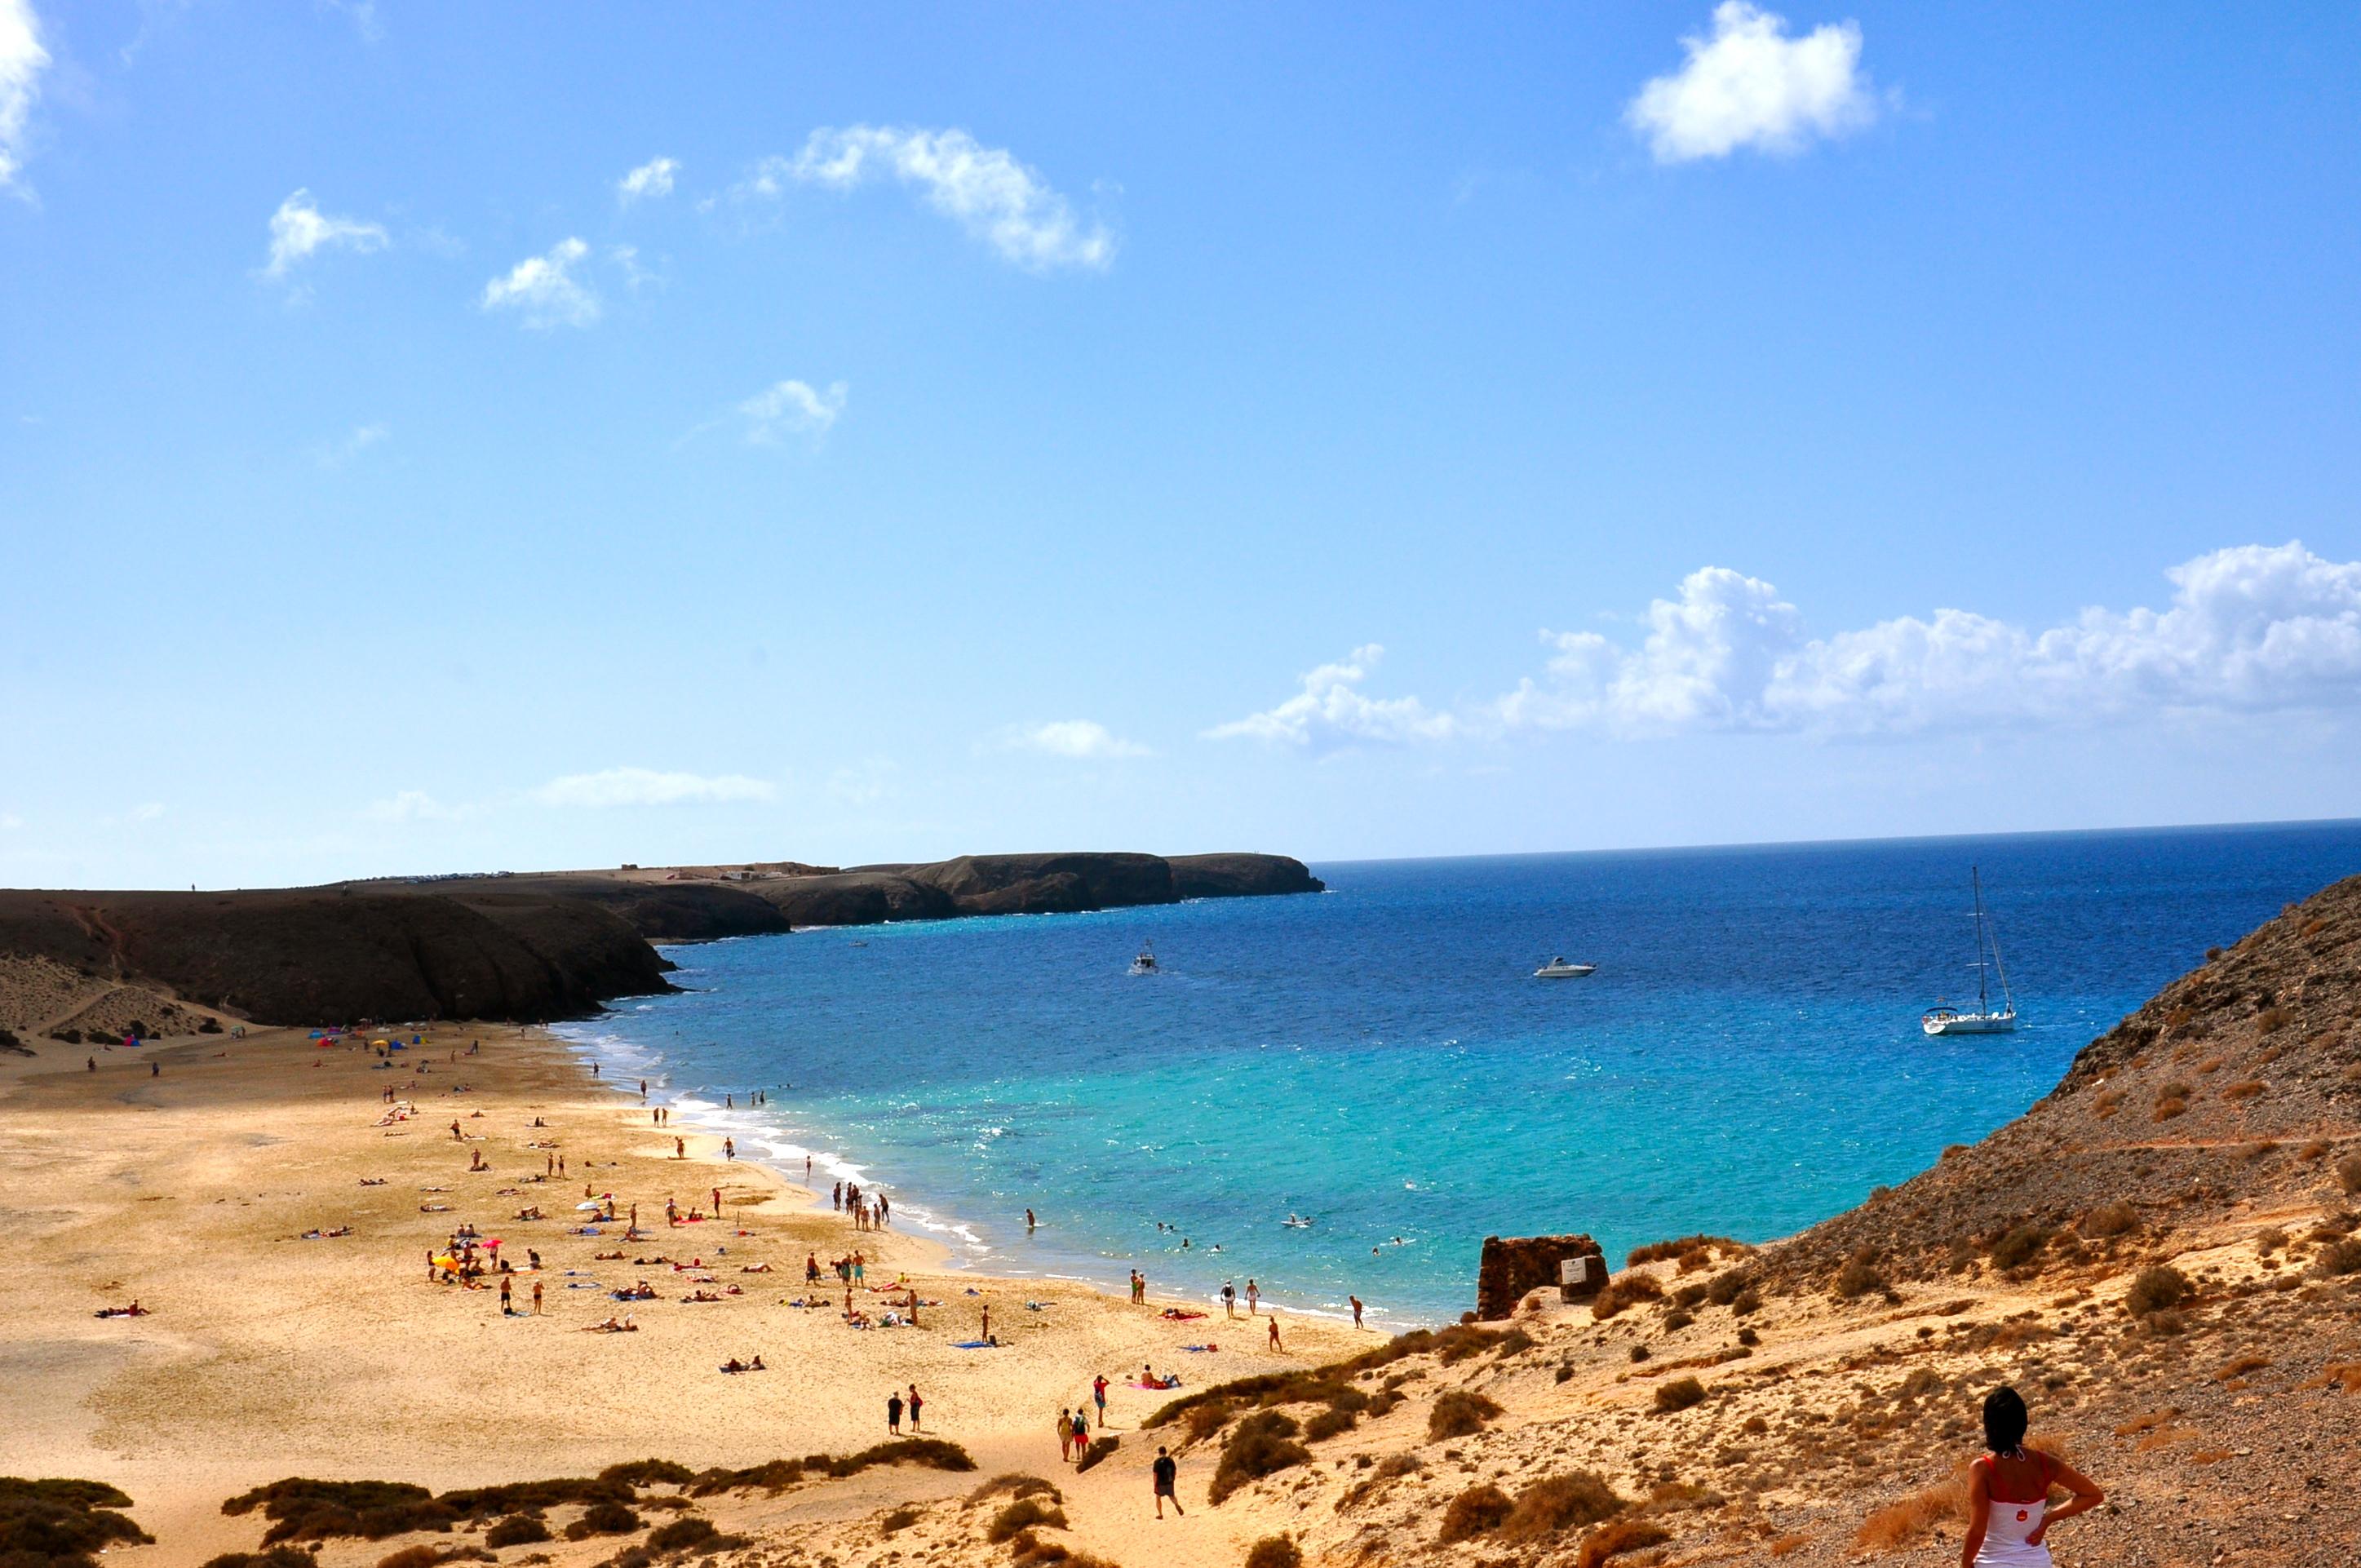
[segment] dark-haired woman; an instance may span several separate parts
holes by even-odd
[[[2024,1401],[2013,1389],[2003,1387],[1986,1398],[1982,1413],[1988,1453],[1971,1466],[1969,1526],[1962,1545],[1961,1568],[2052,1568],[2052,1557],[2044,1542],[2048,1526],[2098,1506],[2104,1498],[2097,1486],[2061,1461],[2023,1445],[2029,1417]],[[2053,1511],[2047,1502],[2053,1486],[2065,1486],[2073,1496]]]

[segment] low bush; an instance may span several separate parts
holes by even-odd
[[[1576,1552],[1576,1568],[1600,1568],[1614,1557],[1663,1543],[1671,1539],[1669,1530],[1644,1519],[1617,1518],[1596,1528],[1584,1537]]]
[[[691,1496],[704,1497],[732,1490],[761,1488],[774,1493],[797,1484],[807,1475],[844,1478],[877,1465],[915,1464],[955,1473],[973,1471],[975,1462],[960,1444],[938,1438],[903,1438],[884,1442],[845,1456],[815,1453],[800,1459],[781,1459],[743,1469],[717,1468],[694,1475],[686,1488]]]
[[[1645,1244],[1633,1249],[1627,1255],[1627,1266],[1680,1257],[1710,1249],[1720,1249],[1730,1252],[1745,1250],[1744,1245],[1727,1237],[1700,1234]]]
[[[1938,1525],[1955,1519],[1965,1519],[1968,1504],[1969,1470],[1963,1462],[1949,1478],[1870,1514],[1855,1535],[1855,1550],[1886,1553],[1910,1547]]]
[[[1439,1396],[1430,1412],[1427,1435],[1430,1441],[1470,1435],[1481,1431],[1489,1420],[1502,1413],[1502,1407],[1487,1396],[1466,1389],[1451,1389]]]
[[[2086,1238],[2102,1239],[2123,1235],[2137,1229],[2140,1222],[2137,1212],[2130,1202],[2117,1201],[2098,1206],[2086,1212],[2077,1223],[2077,1231]]]
[[[317,1558],[311,1552],[282,1544],[260,1552],[223,1553],[206,1561],[201,1568],[317,1568]]]
[[[2185,1275],[2170,1265],[2158,1265],[2143,1269],[2136,1277],[2125,1299],[2126,1309],[2136,1317],[2143,1317],[2178,1306],[2191,1295],[2191,1285]]]
[[[986,1530],[986,1540],[996,1544],[1009,1541],[1023,1531],[1038,1527],[1065,1529],[1068,1525],[1067,1516],[1056,1505],[1044,1501],[1039,1496],[1027,1496],[1011,1502],[994,1518]]]
[[[2348,1237],[2324,1246],[2314,1255],[2313,1272],[2323,1277],[2336,1277],[2361,1273],[2361,1239]]]
[[[713,1540],[720,1533],[709,1520],[697,1517],[686,1517],[673,1520],[651,1532],[645,1542],[648,1549],[657,1552],[672,1552],[691,1550]]]
[[[1306,1441],[1315,1442],[1334,1437],[1350,1430],[1356,1424],[1357,1417],[1350,1410],[1333,1407],[1315,1412],[1305,1424],[1303,1434]]]
[[[1656,1389],[1653,1401],[1655,1409],[1661,1413],[1671,1413],[1689,1409],[1704,1401],[1708,1393],[1700,1380],[1691,1375],[1664,1383]]]
[[[1751,1277],[1747,1269],[1741,1267],[1726,1270],[1705,1284],[1705,1298],[1717,1305],[1730,1305],[1751,1288]]]
[[[1209,1503],[1216,1505],[1242,1486],[1292,1466],[1308,1463],[1312,1457],[1309,1449],[1294,1440],[1299,1429],[1292,1418],[1277,1409],[1265,1409],[1240,1420],[1226,1440],[1207,1492]]]
[[[601,1501],[591,1505],[579,1519],[566,1528],[566,1538],[570,1541],[579,1541],[597,1535],[611,1535],[630,1533],[642,1528],[643,1520],[630,1508],[613,1501]]]
[[[2037,1224],[2020,1224],[2008,1230],[1994,1241],[1990,1249],[1990,1255],[1994,1266],[2004,1270],[2016,1269],[2030,1262],[2048,1242],[2050,1233]]]
[[[1622,1511],[1627,1505],[1604,1480],[1590,1471],[1577,1471],[1543,1478],[1518,1492],[1513,1507],[1498,1530],[1503,1539],[1515,1541],[1535,1541],[1569,1528],[1597,1524]]]
[[[1662,1285],[1652,1274],[1628,1272],[1617,1276],[1594,1297],[1590,1308],[1595,1321],[1604,1321],[1638,1303],[1662,1299],[1665,1293]]]
[[[224,1502],[221,1511],[235,1518],[259,1508],[271,1522],[261,1541],[266,1548],[284,1541],[321,1541],[342,1537],[378,1540],[419,1530],[447,1530],[464,1511],[434,1497],[425,1487],[412,1484],[369,1481],[339,1482],[294,1477],[259,1486]]]
[[[965,1500],[972,1506],[1005,1494],[1016,1498],[1045,1495],[1053,1502],[1062,1502],[1062,1495],[1059,1487],[1042,1477],[1023,1473],[1004,1473],[974,1489]]]
[[[2266,1085],[2258,1080],[2249,1080],[2233,1083],[2224,1088],[2222,1092],[2224,1099],[2235,1102],[2251,1099],[2264,1092]]]
[[[1831,1283],[1831,1292],[1840,1299],[1851,1299],[1886,1288],[1886,1282],[1872,1264],[1862,1257],[1856,1256],[1846,1263],[1839,1270]]]
[[[1437,1540],[1442,1545],[1465,1541],[1495,1530],[1509,1516],[1514,1508],[1510,1499],[1499,1486],[1487,1483],[1464,1489],[1446,1506]]]
[[[2339,1161],[2334,1168],[2341,1187],[2344,1192],[2350,1195],[2361,1195],[2361,1155],[2348,1157]]]
[[[1292,1539],[1284,1533],[1262,1538],[1250,1548],[1245,1560],[1244,1568],[1301,1568],[1303,1559],[1300,1549]]]
[[[694,1479],[694,1473],[686,1466],[675,1462],[656,1459],[647,1459],[611,1465],[599,1472],[598,1480],[616,1482],[635,1489],[655,1485],[683,1486]]]
[[[544,1520],[526,1514],[515,1514],[502,1519],[489,1527],[483,1538],[484,1545],[494,1549],[549,1541],[552,1535]]]
[[[890,1537],[917,1523],[924,1514],[916,1507],[904,1505],[892,1510],[883,1517],[880,1527],[882,1535]]]
[[[82,1479],[0,1477],[0,1563],[16,1568],[94,1568],[97,1554],[114,1542],[148,1543],[152,1540],[128,1516],[115,1510],[132,1507],[132,1498],[109,1485]]]

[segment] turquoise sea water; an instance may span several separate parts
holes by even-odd
[[[661,1080],[659,1096],[796,1170],[813,1150],[822,1184],[847,1170],[892,1193],[902,1227],[936,1229],[981,1266],[1089,1277],[1117,1286],[1136,1265],[1162,1290],[1213,1291],[1228,1277],[1302,1309],[1340,1310],[1348,1290],[1396,1322],[1446,1320],[1469,1305],[1483,1236],[1587,1230],[1610,1250],[1699,1229],[1760,1241],[1835,1213],[2020,1113],[2053,1085],[2076,1050],[2171,978],[2296,899],[2361,868],[2361,821],[2314,825],[1319,865],[1328,894],[800,933],[671,948],[686,993],[631,1005],[568,1032],[622,1074]],[[1928,1039],[1917,1015],[1938,997],[1973,997],[1970,864],[1978,864],[2025,1023],[2014,1036]],[[1530,970],[1556,952],[1598,963],[1589,980],[1540,982]],[[1136,980],[1124,972],[1140,941],[1152,938],[1166,972]]]

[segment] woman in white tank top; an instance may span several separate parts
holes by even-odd
[[[2013,1389],[2003,1387],[1988,1397],[1982,1410],[1988,1453],[1971,1466],[1969,1528],[1962,1543],[1961,1568],[2052,1568],[2052,1559],[2045,1541],[2048,1530],[2058,1521],[2086,1511],[2104,1500],[2100,1489],[2076,1471],[2050,1455],[2022,1446],[2029,1420],[2026,1405]],[[2053,1486],[2065,1486],[2073,1496],[2054,1510],[2047,1503]]]

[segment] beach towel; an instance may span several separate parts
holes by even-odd
[[[1177,1321],[1202,1320],[1209,1315],[1203,1311],[1187,1310],[1175,1308],[1167,1308],[1159,1315],[1164,1319]]]
[[[988,1341],[978,1340],[968,1342],[954,1342],[951,1347],[968,1350],[997,1347]]]

